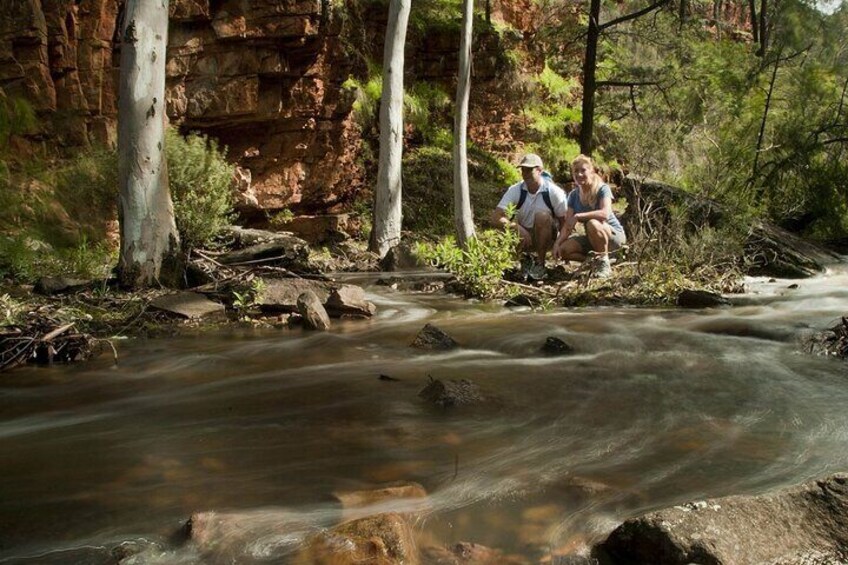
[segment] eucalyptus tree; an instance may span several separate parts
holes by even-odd
[[[459,69],[456,100],[453,155],[454,167],[453,177],[454,191],[454,219],[458,244],[464,248],[468,240],[474,237],[474,228],[470,200],[470,192],[468,174],[467,145],[468,108],[469,104],[472,49],[473,13],[474,0],[463,0],[462,7],[462,17],[461,38],[459,56]]]
[[[595,97],[597,89],[601,86],[622,86],[633,87],[638,83],[622,81],[599,83],[596,78],[598,47],[602,34],[615,26],[648,14],[670,3],[671,0],[657,0],[646,7],[603,23],[600,22],[601,0],[590,0],[589,14],[583,68],[583,88],[581,125],[579,141],[581,153],[588,155],[592,154],[593,144],[595,109]]]
[[[172,285],[179,280],[182,264],[179,241],[169,189],[164,143],[165,131],[165,69],[168,23],[168,1],[127,0],[121,34],[121,47],[118,118],[119,212],[121,242],[118,268],[120,284],[129,287],[144,287],[159,284]]]
[[[400,241],[402,216],[402,190],[401,167],[403,144],[403,96],[404,48],[411,4],[411,0],[390,0],[388,21],[385,39],[383,62],[383,77],[380,114],[380,143],[378,172],[373,215],[373,225],[369,248],[382,258],[393,247]]]

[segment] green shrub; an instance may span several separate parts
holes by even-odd
[[[107,278],[117,259],[117,251],[104,242],[89,244],[85,237],[77,246],[56,248],[45,242],[23,234],[0,237],[0,276],[8,277],[23,283],[33,283],[43,276],[66,276],[86,279]]]
[[[174,205],[176,223],[185,249],[207,245],[230,223],[233,204],[232,182],[235,167],[225,160],[226,150],[218,147],[217,141],[204,135],[193,134],[183,137],[173,128],[167,132],[166,143],[170,189]]]
[[[519,240],[518,234],[513,230],[491,230],[480,231],[476,237],[469,240],[464,250],[458,246],[453,236],[446,237],[438,243],[419,242],[414,250],[418,256],[436,266],[442,267],[454,274],[469,293],[476,296],[490,297],[496,294],[500,286],[504,271],[512,267],[515,262],[515,253]]]

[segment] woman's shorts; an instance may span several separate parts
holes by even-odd
[[[615,251],[626,244],[626,234],[622,231],[611,230],[611,234],[609,238],[609,251],[611,252]],[[574,240],[580,244],[584,256],[593,250],[590,242],[588,236],[584,235],[574,234],[568,238]]]

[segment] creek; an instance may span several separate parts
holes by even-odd
[[[443,545],[470,540],[536,559],[600,540],[624,519],[646,511],[706,497],[759,492],[848,469],[848,363],[799,353],[798,334],[831,326],[848,311],[848,267],[840,263],[820,277],[799,281],[749,279],[749,292],[732,308],[704,310],[609,308],[514,310],[442,296],[396,292],[364,282],[379,311],[371,321],[337,321],[330,332],[238,329],[118,343],[118,364],[108,354],[82,365],[21,369],[0,377],[0,563],[107,563],[108,549],[126,539],[159,543],[162,549],[148,554],[147,562],[192,563],[199,558],[188,549],[170,546],[167,540],[194,511],[286,509],[308,528],[252,553],[258,562],[295,553],[304,532],[336,523],[342,510],[331,494],[409,480],[423,484],[431,499],[415,527],[423,536]],[[471,379],[496,401],[478,406],[439,409],[417,397],[428,378]],[[422,353],[407,347],[427,321],[443,329],[463,346],[450,353]],[[574,345],[576,355],[549,358],[538,351],[549,335]]]

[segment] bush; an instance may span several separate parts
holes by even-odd
[[[170,190],[174,205],[175,218],[184,249],[208,245],[230,222],[234,202],[232,188],[234,168],[225,158],[226,150],[219,149],[217,141],[201,134],[193,134],[183,137],[174,129],[169,129],[166,138],[166,152],[168,163]]]
[[[515,253],[519,240],[518,234],[513,230],[484,230],[468,241],[466,249],[461,249],[453,236],[448,236],[436,244],[424,242],[419,242],[414,250],[418,256],[436,266],[442,267],[454,274],[469,293],[476,296],[490,297],[496,294],[505,271],[515,264]]]

